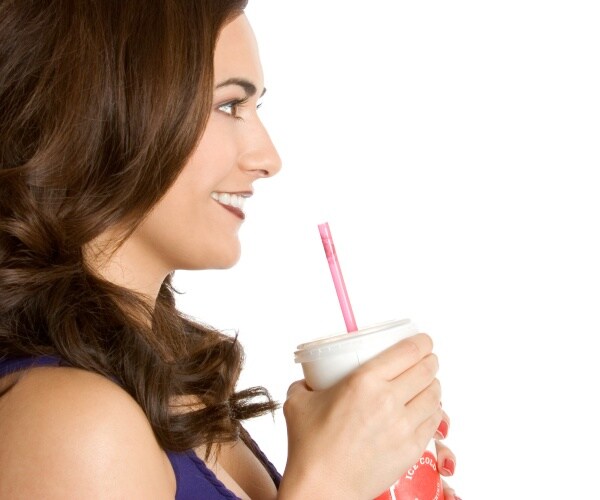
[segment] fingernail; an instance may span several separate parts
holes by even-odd
[[[448,431],[448,423],[444,420],[442,420],[436,432],[436,436],[440,439],[442,439],[446,438]]]
[[[442,470],[448,474],[446,475],[453,475],[455,470],[455,465],[454,461],[448,458],[446,458],[443,463]]]

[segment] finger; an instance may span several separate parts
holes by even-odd
[[[294,394],[306,391],[309,391],[310,389],[307,385],[305,380],[301,379],[294,382],[289,386],[287,393],[287,398]]]
[[[442,480],[443,489],[444,495],[444,500],[461,500],[456,494],[453,488],[450,487],[446,482]]]
[[[434,437],[434,438],[438,440],[445,439],[447,436],[449,431],[450,421],[449,417],[448,416],[444,411],[443,413],[443,417],[442,421],[439,426]]]
[[[391,346],[363,365],[358,369],[372,371],[375,375],[387,380],[392,380],[409,368],[413,366],[424,357],[431,353],[433,345],[431,338],[426,334],[421,333],[407,338]]]
[[[436,354],[429,354],[412,366],[398,376],[392,381],[396,395],[403,404],[406,404],[427,388],[435,379],[439,366]]]
[[[425,449],[428,444],[431,440],[434,433],[442,417],[442,413],[439,408],[434,411],[422,421],[414,431],[417,442],[421,449]]]
[[[440,474],[447,477],[453,475],[455,471],[456,463],[456,458],[454,454],[447,446],[440,442],[436,440],[436,447],[438,467]]]
[[[417,422],[418,428],[424,433],[425,443],[432,439],[443,417],[443,411],[439,405],[439,401],[441,394],[441,387],[439,382],[436,378],[429,386],[405,405],[406,417],[408,421]]]

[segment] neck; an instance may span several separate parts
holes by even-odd
[[[114,242],[119,240],[110,234],[105,233],[91,242],[84,248],[84,256],[86,263],[92,270],[96,274],[103,279],[116,285],[130,290],[137,293],[148,301],[148,304],[154,307],[161,286],[169,271],[160,265],[160,259],[154,258],[151,252],[141,248],[129,239],[117,246]]]

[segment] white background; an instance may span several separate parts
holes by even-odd
[[[283,403],[288,385],[302,374],[292,355],[298,343],[345,329],[317,229],[319,223],[329,221],[358,324],[362,327],[384,319],[409,317],[433,337],[440,360],[444,407],[452,418],[448,443],[457,454],[457,471],[451,483],[463,499],[593,498],[597,493],[599,433],[597,402],[599,374],[595,342],[600,334],[600,245],[598,241],[600,140],[600,10],[597,2],[516,0],[432,2],[251,0],[247,12],[259,42],[268,90],[261,113],[284,162],[278,177],[257,183],[240,236],[244,252],[238,265],[229,271],[179,272],[176,281],[182,292],[179,307],[203,321],[231,333],[237,330],[248,355],[240,386],[265,385]],[[286,451],[285,422],[280,412],[247,424],[257,441],[281,471],[284,467]]]

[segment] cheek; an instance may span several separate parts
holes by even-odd
[[[196,176],[195,182],[204,185],[208,185],[212,183],[217,182],[228,173],[236,165],[237,151],[236,131],[231,127],[236,123],[230,123],[231,118],[212,116],[209,122],[203,136],[194,152],[188,162],[188,166],[192,166]]]

